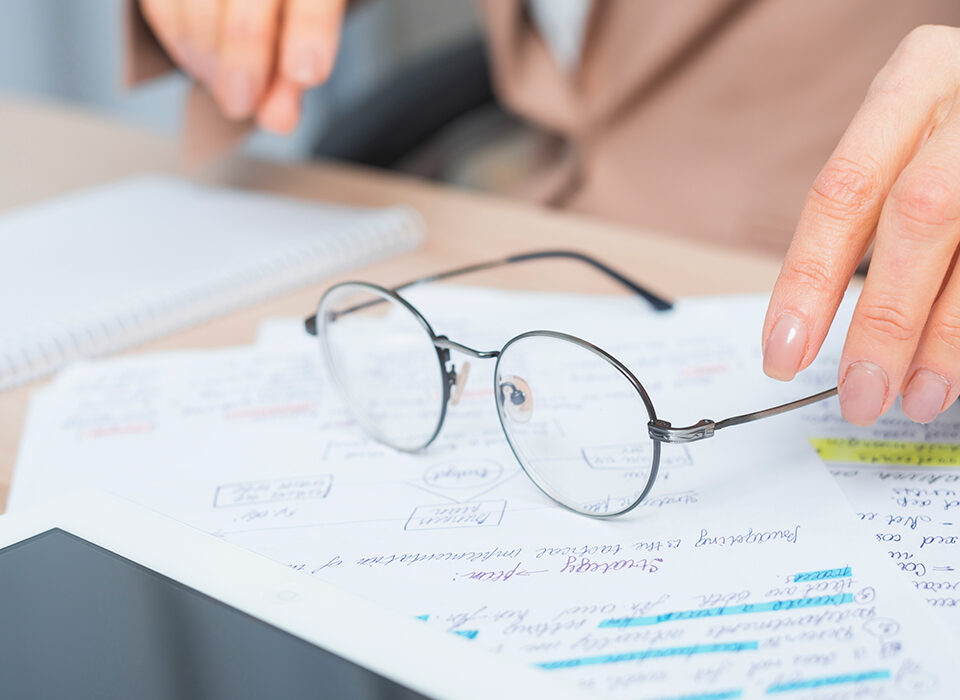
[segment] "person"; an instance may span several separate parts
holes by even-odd
[[[542,202],[690,236],[786,253],[762,329],[763,369],[771,377],[788,381],[815,359],[851,277],[871,248],[870,267],[846,339],[838,371],[839,401],[846,420],[869,426],[902,395],[902,411],[913,420],[928,423],[960,396],[960,272],[955,267],[960,236],[960,28],[960,4],[954,0],[842,0],[805,4],[790,0],[704,0],[676,3],[621,0],[481,0],[497,93],[510,110],[565,139],[570,148],[543,175]],[[264,129],[287,133],[297,125],[303,92],[327,80],[335,61],[345,0],[141,0],[140,8],[163,50],[212,93],[223,114],[234,120],[254,119]]]

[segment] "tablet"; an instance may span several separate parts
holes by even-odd
[[[242,700],[248,698],[382,698],[386,699],[532,697],[574,698],[582,695],[543,673],[484,651],[474,643],[388,611],[306,575],[114,497],[84,493],[54,502],[39,510],[0,516],[0,696],[12,698],[137,698],[141,700],[196,698]]]

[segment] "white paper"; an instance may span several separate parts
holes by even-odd
[[[34,400],[11,495],[13,509],[79,486],[103,487],[449,630],[614,697],[750,697],[783,693],[790,697],[950,697],[957,681],[946,631],[883,560],[885,549],[866,536],[790,415],[727,431],[704,443],[665,447],[661,477],[643,506],[621,518],[595,521],[554,506],[526,479],[506,445],[495,416],[490,366],[476,365],[462,402],[451,413],[437,443],[424,453],[405,456],[364,438],[323,379],[316,348],[289,324],[264,333],[260,347],[133,357],[73,368]],[[661,414],[677,424],[759,408],[799,389],[757,379],[747,391],[742,384],[759,367],[737,332],[750,321],[731,322],[721,302],[681,304],[680,314],[654,315],[632,300],[592,300],[445,289],[442,295],[420,292],[422,308],[439,331],[475,346],[495,348],[520,329],[545,327],[577,332],[611,350],[639,374]],[[743,312],[749,300],[725,300]]]
[[[872,427],[852,426],[842,419],[837,399],[831,399],[775,419],[816,443],[825,437],[856,441],[850,451],[858,461],[828,461],[831,471],[852,505],[855,515],[882,549],[890,567],[904,577],[949,625],[955,634],[960,635],[960,505],[960,405],[952,405],[930,425],[915,424],[902,413],[898,403]],[[845,333],[851,320],[855,299],[851,293],[842,304],[829,335],[815,363],[787,385],[765,379],[757,370],[762,364],[759,343],[750,339],[760,326],[767,301],[764,295],[688,300],[683,315],[689,319],[699,318],[703,329],[739,342],[733,357],[722,360],[736,369],[739,392],[752,403],[740,406],[744,411],[774,405],[834,386]],[[728,414],[709,414],[717,419]]]
[[[930,425],[912,423],[900,410],[899,403],[873,426],[864,429],[843,422],[837,407],[834,403],[810,408],[799,416],[803,430],[811,439],[834,438],[856,441],[851,449],[855,461],[829,461],[831,471],[856,511],[856,516],[881,546],[892,567],[900,571],[956,633],[960,633],[960,405],[952,405]]]

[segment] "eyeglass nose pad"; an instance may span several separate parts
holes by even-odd
[[[452,395],[450,399],[450,406],[456,406],[459,402],[464,390],[471,366],[469,361],[464,361],[462,366],[458,372],[455,372],[455,380]]]
[[[532,390],[526,381],[520,377],[511,374],[501,378],[498,384],[498,399],[503,412],[514,421],[520,423],[526,423],[531,419],[533,410],[532,395]]]

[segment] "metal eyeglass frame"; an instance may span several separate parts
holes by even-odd
[[[591,514],[572,508],[546,489],[531,475],[517,452],[503,423],[500,404],[503,398],[497,390],[498,415],[504,434],[518,462],[534,483],[551,499],[576,512],[597,517],[610,517],[626,513],[641,503],[655,482],[659,465],[660,443],[689,443],[712,437],[717,430],[752,422],[800,408],[837,395],[836,387],[784,404],[719,420],[703,419],[691,425],[676,428],[668,421],[657,418],[651,399],[642,384],[625,365],[603,349],[579,337],[555,331],[541,330],[528,331],[511,338],[498,350],[478,350],[436,333],[423,314],[398,293],[410,287],[516,263],[548,259],[565,259],[581,262],[608,276],[642,298],[658,312],[672,310],[673,304],[601,262],[585,254],[567,250],[549,250],[525,253],[454,269],[420,278],[389,288],[365,282],[342,282],[325,291],[318,308],[331,292],[350,285],[363,286],[380,295],[385,299],[365,302],[344,310],[340,314],[357,311],[390,299],[408,310],[419,322],[430,337],[436,350],[441,372],[443,390],[441,410],[436,428],[430,437],[420,446],[410,449],[393,447],[402,451],[414,452],[424,449],[434,441],[443,426],[452,390],[457,382],[456,368],[448,367],[451,350],[476,359],[497,359],[494,377],[499,376],[499,359],[503,352],[515,342],[533,336],[545,336],[574,343],[605,360],[630,382],[646,407],[650,419],[647,425],[648,436],[655,442],[650,476],[645,488],[631,505],[614,513]],[[318,317],[315,313],[303,321],[307,334],[318,335]]]

